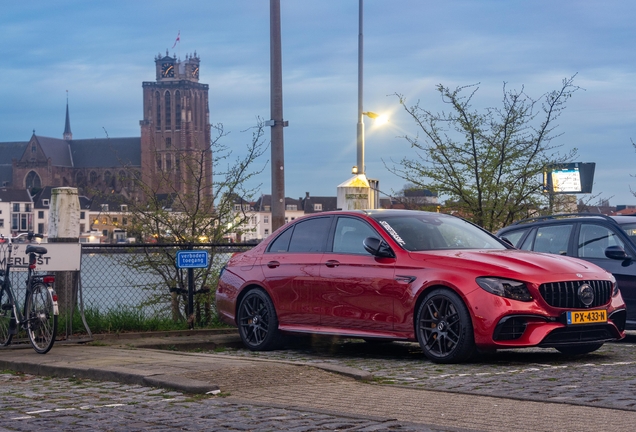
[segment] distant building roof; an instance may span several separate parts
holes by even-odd
[[[29,142],[2,142],[0,145],[0,154],[3,156],[0,159],[0,186],[11,186],[13,175],[12,160],[14,159],[19,160],[22,156],[28,143]]]
[[[43,204],[43,200],[47,200],[50,204],[51,195],[51,191],[52,187],[50,186],[46,186],[33,196],[34,209],[47,209],[51,207]]]
[[[259,198],[253,205],[254,211],[271,211],[271,194],[262,194]],[[285,197],[285,207],[292,205],[296,205],[298,210],[302,210],[300,200],[292,199],[294,198]]]
[[[69,143],[62,139],[53,138],[41,136],[35,136],[35,138],[41,147],[47,157],[51,159],[51,165],[57,166],[72,167],[73,163],[70,154]]]
[[[309,192],[306,193],[305,199],[301,198],[299,200],[302,204],[302,209],[306,214],[320,212],[337,210],[337,197],[333,196],[334,197],[316,196],[317,197],[310,196]],[[320,204],[321,209],[316,211],[315,205]]]
[[[29,193],[26,189],[20,189],[0,188],[0,201],[5,202],[33,202]]]
[[[73,140],[69,142],[74,166],[77,168],[87,168],[94,167],[98,168],[119,167],[141,167],[141,138],[137,137],[129,137],[127,138],[104,138]]]
[[[12,159],[20,159],[23,154],[28,142],[0,142],[0,151],[3,157],[0,161],[0,166],[5,165],[12,166]]]

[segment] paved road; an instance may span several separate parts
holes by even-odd
[[[531,349],[499,351],[495,354],[481,357],[470,363],[455,365],[438,365],[426,360],[417,344],[399,343],[376,345],[357,340],[301,339],[294,341],[286,350],[269,352],[254,352],[244,349],[228,349],[217,350],[217,354],[253,358],[335,364],[360,369],[372,373],[376,384],[395,385],[416,389],[437,390],[529,400],[557,402],[636,411],[636,337],[631,336],[626,342],[606,344],[598,351],[584,356],[567,357],[552,349]]]
[[[332,342],[322,339],[304,339],[285,350],[267,353],[254,353],[241,349],[220,348],[212,352],[189,353],[144,349],[127,342],[118,346],[57,345],[47,356],[37,355],[28,349],[0,350],[0,368],[11,368],[37,374],[118,380],[127,384],[40,378],[30,375],[0,374],[0,430],[32,430],[40,427],[55,430],[199,430],[213,428],[217,430],[405,430],[552,431],[557,430],[596,431],[603,430],[636,431],[636,417],[634,383],[634,341],[607,345],[592,355],[568,358],[552,350],[529,350],[501,352],[475,362],[461,365],[436,365],[424,359],[417,345],[399,343],[379,345],[350,340]],[[368,384],[349,377],[302,365],[307,363],[342,370],[354,368],[372,373],[375,378]],[[150,388],[154,384],[171,388],[189,388],[194,393],[221,388],[218,396],[186,396],[178,392]],[[196,348],[195,338],[180,346]],[[175,347],[177,342],[161,341],[158,345]]]
[[[179,430],[254,431],[317,431],[330,430],[353,431],[372,431],[385,430],[409,432],[414,431],[438,431],[457,430],[450,428],[430,428],[422,424],[416,425],[393,420],[337,415],[315,411],[304,411],[251,403],[229,402],[224,399],[206,396],[192,397],[178,392],[135,385],[57,378],[44,378],[31,375],[5,372],[0,374],[0,431],[32,431],[36,430],[59,431],[175,431]]]

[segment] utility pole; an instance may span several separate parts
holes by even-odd
[[[284,164],[284,126],[289,125],[283,118],[282,71],[280,0],[270,0],[270,84],[271,118],[265,125],[271,126],[271,188],[272,232],[284,225],[285,221],[285,187]]]
[[[363,0],[359,0],[359,23],[358,46],[358,106],[357,141],[357,174],[366,174],[364,158],[365,160],[364,148],[365,144],[364,139],[363,102]]]

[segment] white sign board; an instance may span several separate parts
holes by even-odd
[[[581,192],[581,182],[580,173],[578,168],[573,168],[567,169],[554,170],[552,173],[552,177],[553,191],[556,193],[564,193],[568,192],[572,193]]]
[[[78,243],[43,243],[33,245],[47,248],[47,253],[40,256],[36,254],[36,271],[79,271],[81,260],[81,245]],[[30,244],[14,243],[9,246],[12,247],[10,264],[18,266],[28,266],[29,257],[25,252],[26,248]],[[0,254],[0,268],[5,268],[7,255],[5,249],[3,254]],[[13,267],[10,271],[26,271],[26,268],[21,268]]]

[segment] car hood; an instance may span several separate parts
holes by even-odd
[[[589,279],[608,279],[612,277],[606,271],[591,263],[574,258],[552,254],[548,254],[516,250],[450,250],[446,251],[432,251],[410,252],[410,256],[416,260],[422,260],[435,267],[460,268],[478,273],[483,276],[496,276],[516,278],[523,280],[534,280],[536,276],[542,281],[549,279],[579,279],[578,273]]]

